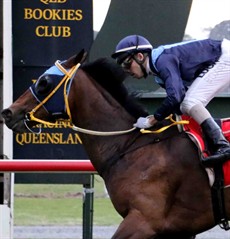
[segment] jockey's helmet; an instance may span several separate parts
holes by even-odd
[[[152,48],[153,48],[149,41],[145,38],[143,36],[137,35],[129,35],[121,40],[117,45],[115,51],[112,55],[112,58],[116,59],[118,64],[120,64],[128,57],[134,55],[139,52],[151,52]]]

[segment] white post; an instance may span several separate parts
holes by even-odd
[[[13,97],[13,90],[12,67],[13,69],[12,60],[12,7],[12,0],[3,0],[3,57],[3,108],[5,108],[9,106],[12,102]],[[3,133],[4,137],[3,144],[3,152],[8,158],[12,159],[12,131],[10,130],[5,126],[4,125]]]
[[[13,92],[13,81],[12,77],[13,75],[12,71],[13,67],[12,60],[12,0],[3,0],[3,108],[8,107],[12,102],[13,96],[12,98]],[[4,200],[4,204],[0,208],[0,238],[4,238],[11,239],[13,238],[13,212],[14,178],[13,172],[9,178],[5,173],[3,178],[8,178],[10,181],[10,183],[6,183],[4,180],[4,187],[10,187],[10,195],[8,199]],[[5,125],[3,128],[3,153],[7,158],[12,159],[13,157],[13,135],[11,129],[10,131]]]
[[[11,227],[12,228],[10,224],[11,224],[10,212],[10,208],[5,205],[0,205],[0,238],[5,238],[10,239],[14,238],[12,236],[11,229],[12,231]]]

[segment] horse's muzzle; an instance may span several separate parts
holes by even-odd
[[[15,132],[24,132],[25,130],[25,128],[23,122],[23,118],[14,117],[14,115],[11,109],[9,108],[5,109],[1,112],[1,114],[7,127]]]
[[[11,122],[13,113],[12,112],[10,109],[6,109],[2,110],[1,114],[5,122],[6,123],[7,123]]]

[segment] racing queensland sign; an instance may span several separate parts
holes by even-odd
[[[13,95],[15,100],[32,84],[36,81],[39,76],[57,60],[64,60],[77,53],[82,49],[89,51],[93,41],[93,31],[92,0],[12,0],[13,44]],[[37,134],[32,132],[19,134],[15,134],[13,156],[16,159],[22,158],[27,159],[83,159],[88,157],[85,151],[78,133],[69,128],[68,124],[60,123],[51,126],[41,125],[41,133]],[[35,133],[39,131],[39,128],[34,128]]]

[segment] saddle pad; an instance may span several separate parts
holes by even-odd
[[[190,137],[197,146],[202,154],[205,156],[208,156],[207,150],[205,146],[205,143],[203,137],[201,128],[199,124],[192,118],[188,116],[183,115],[179,117],[181,117],[181,120],[188,120],[189,122],[189,124],[187,124],[183,125],[183,129]],[[220,126],[226,139],[230,142],[230,118],[224,118],[224,119],[217,120],[220,121]],[[226,186],[230,186],[230,160],[229,160],[223,164],[224,181],[225,185]]]
[[[225,118],[220,120],[221,122],[221,127],[224,135],[226,139],[230,142],[230,118]],[[225,185],[230,185],[230,160],[228,160],[223,166],[223,170],[225,178]]]
[[[220,119],[221,124],[221,128],[226,139],[230,142],[230,118],[223,118],[225,119]]]

